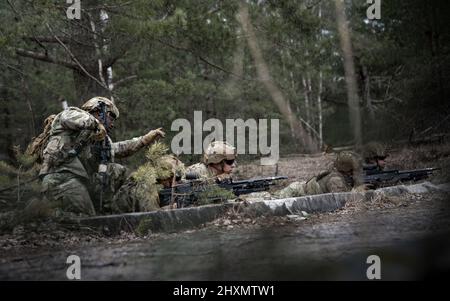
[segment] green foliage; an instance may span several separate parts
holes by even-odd
[[[98,60],[112,61],[114,89],[112,94],[121,112],[121,118],[117,121],[114,139],[120,140],[142,135],[152,128],[165,127],[168,142],[176,133],[169,130],[173,119],[184,118],[193,122],[193,110],[202,110],[204,119],[217,118],[223,121],[228,118],[281,118],[280,141],[281,153],[298,152],[298,146],[293,142],[288,122],[284,120],[264,86],[257,78],[256,69],[244,35],[236,18],[241,1],[192,0],[111,0],[86,1],[82,3],[83,12],[81,21],[67,20],[64,1],[13,1],[0,3],[0,121],[3,127],[0,133],[1,159],[19,160],[17,166],[30,164],[27,158],[14,158],[13,145],[25,146],[40,132],[43,120],[49,115],[61,111],[59,97],[63,96],[72,105],[80,105],[88,95],[97,94],[112,96],[81,71],[16,54],[18,47],[73,64],[70,53],[57,42],[37,42],[35,37],[60,38],[91,75],[99,79]],[[449,5],[444,1],[404,1],[384,0],[382,6],[382,20],[369,22],[365,17],[367,6],[365,1],[346,1],[348,16],[352,30],[352,39],[366,139],[395,138],[407,137],[414,127],[418,132],[434,125],[448,114],[449,73]],[[318,86],[320,73],[323,79],[322,104],[323,126],[325,143],[334,145],[351,143],[351,131],[348,119],[346,88],[340,48],[336,27],[333,1],[294,0],[254,1],[247,2],[258,41],[272,78],[290,104],[294,114],[306,121],[315,129],[319,128]],[[136,166],[145,159],[143,153],[123,162]],[[100,8],[107,12],[109,19],[105,24],[99,18]],[[199,156],[186,155],[181,158],[187,162],[194,162]],[[303,79],[311,81],[311,91],[305,93]],[[450,125],[447,120],[437,130],[444,131]],[[100,33],[93,34],[90,19]],[[367,80],[370,86],[370,95],[366,92]],[[155,175],[147,174],[148,181]]]
[[[22,152],[20,146],[14,146],[13,149],[15,156],[15,157],[17,161],[22,167],[26,168],[30,168],[35,164],[37,157],[38,156],[33,156]]]
[[[162,187],[162,185],[158,184],[158,179],[166,179],[170,177],[172,172],[171,168],[164,164],[163,157],[167,155],[168,147],[162,143],[157,142],[149,147],[146,153],[147,162],[138,167],[136,171],[132,174],[132,178],[136,181],[137,185],[136,186],[137,192],[140,197],[144,199],[150,199],[154,198]]]
[[[167,153],[168,147],[162,143],[158,142],[151,145],[148,149],[146,153],[146,157],[148,161],[137,169],[137,170],[133,175],[134,179],[139,182],[144,182],[148,184],[156,183],[156,179],[165,179],[170,177],[171,171],[170,169],[167,169],[167,165],[164,164],[162,160]]]
[[[205,190],[198,194],[198,198],[196,204],[199,205],[204,205],[222,202],[236,198],[232,191],[225,189],[215,185],[210,185],[212,186],[208,186]]]
[[[139,236],[145,236],[151,234],[152,231],[151,231],[153,224],[152,220],[149,216],[149,218],[145,218],[140,221],[138,226],[135,231],[135,233]]]

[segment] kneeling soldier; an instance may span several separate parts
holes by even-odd
[[[80,109],[76,107],[70,107],[56,115],[51,125],[48,141],[43,151],[43,162],[40,174],[42,181],[42,191],[44,195],[44,201],[49,204],[52,209],[75,214],[89,216],[94,215],[98,212],[108,212],[112,195],[124,182],[126,170],[124,166],[114,163],[114,159],[130,156],[145,146],[153,143],[156,139],[165,135],[162,129],[153,130],[143,136],[120,142],[112,142],[109,133],[112,129],[114,122],[119,116],[119,111],[112,101],[103,97],[94,97],[86,102]]]

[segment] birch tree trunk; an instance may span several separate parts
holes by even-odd
[[[310,124],[310,109],[309,92],[307,79],[303,76],[302,77],[302,81],[304,93],[304,100],[306,120],[307,124]],[[307,132],[310,133],[309,129],[307,127]]]
[[[321,150],[323,146],[323,130],[322,101],[321,96],[323,88],[323,76],[322,71],[319,71],[319,77],[318,92],[317,99],[318,119],[318,124],[319,142],[319,146]]]
[[[321,97],[323,89],[323,75],[321,66],[319,64],[319,78],[318,83],[317,104],[318,124],[319,142],[319,146],[321,150],[323,147],[323,120],[322,103],[322,99]],[[318,15],[320,22],[322,18],[322,10],[321,5],[319,2]],[[321,31],[319,29],[319,31],[318,39],[320,43],[321,37]]]

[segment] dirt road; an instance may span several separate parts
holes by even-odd
[[[124,242],[107,241],[81,246],[72,245],[64,249],[51,251],[47,248],[20,253],[10,251],[4,253],[0,262],[0,280],[66,280],[66,258],[73,253],[81,258],[82,280],[320,280],[366,280],[367,260],[368,255],[377,254],[381,260],[381,275],[383,280],[412,279],[421,279],[425,277],[436,277],[450,270],[450,211],[446,196],[427,196],[423,197],[407,197],[388,206],[378,204],[349,206],[334,213],[315,215],[306,220],[293,220],[287,217],[271,218],[261,218],[255,223],[223,226],[211,224],[199,230],[138,238]]]

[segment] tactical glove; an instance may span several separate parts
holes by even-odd
[[[142,137],[142,143],[146,146],[150,144],[156,140],[157,139],[165,137],[165,132],[161,129],[163,128],[157,128],[159,129],[152,130],[148,133]]]
[[[105,127],[99,122],[97,127],[97,131],[93,134],[93,139],[96,141],[103,141],[105,138],[107,134]]]

